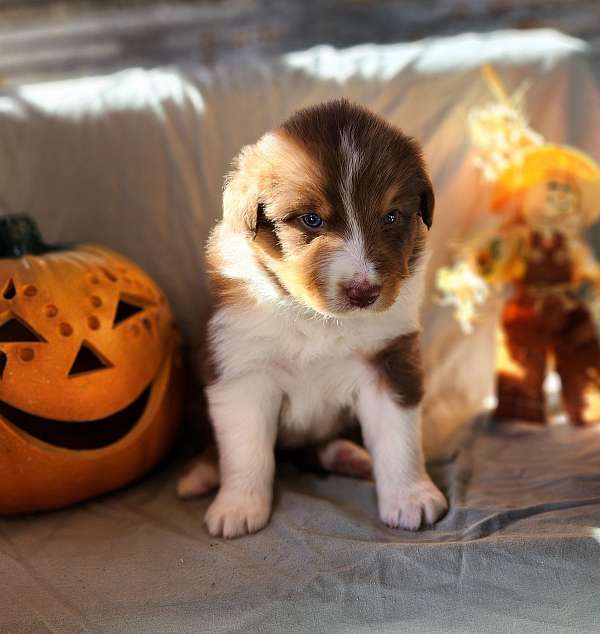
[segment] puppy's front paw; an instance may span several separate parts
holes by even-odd
[[[271,507],[271,496],[254,493],[230,492],[221,490],[205,514],[204,521],[210,535],[216,537],[233,538],[257,532],[268,523]]]
[[[401,528],[409,530],[417,530],[423,522],[431,525],[447,511],[448,505],[444,496],[428,477],[416,483],[399,490],[381,492],[379,498],[380,517],[384,523],[393,528]]]

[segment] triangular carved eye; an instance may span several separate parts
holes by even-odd
[[[7,362],[7,356],[5,352],[1,351],[0,352],[0,379],[2,379],[3,375]]]
[[[139,313],[146,309],[151,304],[145,300],[127,295],[122,295],[119,299],[113,323],[113,329],[122,322]]]
[[[3,292],[3,298],[8,300],[14,298],[16,294],[16,290],[13,279],[11,278],[8,282]]]
[[[68,376],[73,376],[104,369],[112,367],[111,363],[105,359],[87,343],[83,342],[69,371]]]
[[[13,342],[45,342],[45,339],[39,335],[23,321],[15,316],[14,315],[0,326],[0,343]]]

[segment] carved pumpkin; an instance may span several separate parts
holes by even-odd
[[[31,220],[24,216],[0,217],[0,513],[16,513],[64,506],[125,485],[148,471],[162,458],[174,439],[181,406],[181,367],[179,339],[169,307],[159,288],[138,266],[109,249],[92,245],[53,247],[44,244]]]

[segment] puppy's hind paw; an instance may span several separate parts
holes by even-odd
[[[380,495],[379,506],[381,519],[384,523],[393,528],[400,528],[413,531],[418,530],[423,523],[430,525],[436,522],[448,509],[448,504],[444,496],[428,477],[416,483],[399,490]]]
[[[177,481],[176,490],[178,497],[183,498],[189,498],[204,495],[216,488],[219,484],[220,478],[216,455],[212,449],[208,449],[189,464],[187,466],[184,472]]]
[[[318,452],[318,459],[321,466],[326,470],[332,473],[344,476],[362,479],[368,479],[372,477],[372,470],[373,466],[371,457],[366,449],[351,441],[346,439],[338,438],[322,446]]]
[[[206,512],[204,522],[210,535],[214,537],[234,538],[257,532],[266,526],[269,520],[271,508],[271,501],[270,496],[253,493],[234,493],[220,491],[215,499]]]

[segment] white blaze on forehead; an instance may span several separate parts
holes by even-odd
[[[329,301],[335,304],[339,297],[340,285],[347,285],[353,283],[368,282],[372,284],[379,284],[380,280],[373,264],[367,256],[365,245],[365,237],[358,220],[359,211],[356,206],[356,199],[355,195],[357,182],[362,168],[364,157],[354,140],[351,130],[345,130],[341,136],[340,148],[341,160],[341,171],[339,185],[340,195],[348,228],[348,232],[344,239],[343,246],[333,254],[328,263],[327,270],[327,293]]]
[[[354,230],[349,238],[345,240],[343,249],[338,252],[339,263],[344,265],[348,272],[348,276],[342,281],[368,281],[375,284],[378,280],[378,276],[374,266],[366,256],[363,235],[358,227],[355,233]]]
[[[362,239],[362,234],[358,220],[358,213],[356,208],[355,191],[357,182],[361,169],[364,156],[360,150],[356,145],[354,137],[351,130],[345,129],[341,135],[340,150],[342,171],[341,171],[339,184],[341,197],[348,223],[351,236],[360,236]]]

